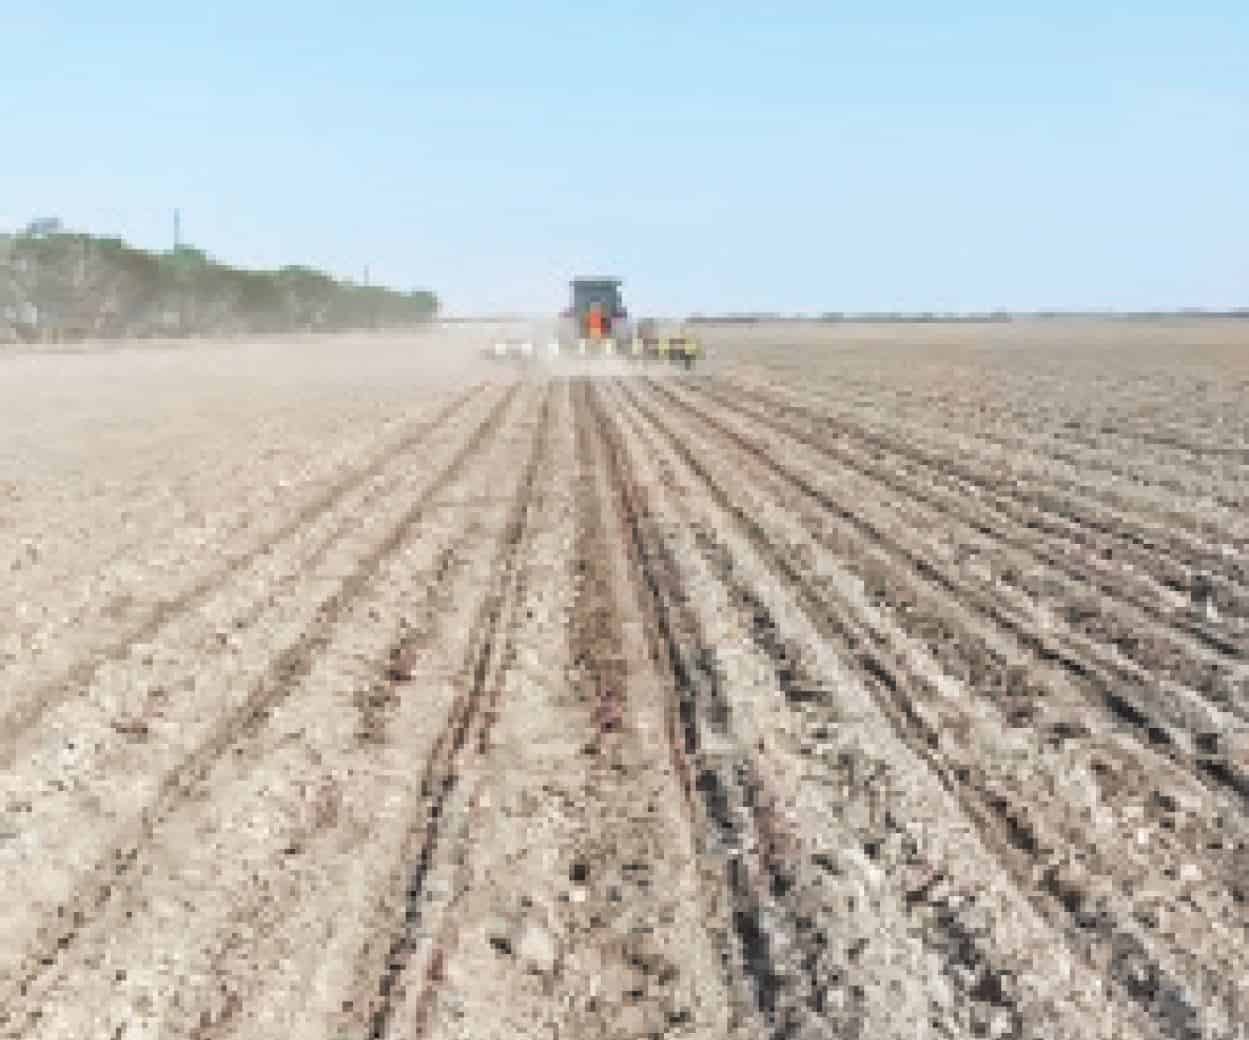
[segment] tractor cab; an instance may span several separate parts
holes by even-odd
[[[579,278],[572,281],[572,302],[569,316],[574,318],[578,338],[592,340],[612,338],[622,332],[627,315],[621,299],[619,278]]]

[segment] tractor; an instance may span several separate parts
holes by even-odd
[[[663,329],[657,321],[647,318],[632,325],[620,294],[621,279],[608,277],[575,278],[571,282],[571,304],[560,314],[556,334],[544,347],[535,343],[533,337],[514,337],[497,341],[487,355],[499,358],[519,357],[535,360],[543,354],[556,358],[562,356],[594,358],[620,357],[628,361],[656,360],[683,364],[688,370],[702,354],[701,343],[683,327]]]
[[[571,283],[571,304],[561,315],[560,352],[596,357],[619,355],[635,360],[659,360],[683,363],[688,369],[701,354],[701,344],[684,329],[663,331],[654,319],[643,319],[632,326],[620,295],[620,279],[607,277],[575,278]]]

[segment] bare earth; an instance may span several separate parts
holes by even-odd
[[[16,1038],[802,1038],[847,1037],[1246,1038],[1249,1005],[1249,323],[1049,323],[998,326],[709,328],[709,362],[694,374],[613,364],[553,368],[481,361],[483,330],[0,354],[0,1036]]]

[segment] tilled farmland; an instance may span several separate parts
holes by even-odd
[[[0,950],[0,1036],[13,1038],[844,1037],[1246,1038],[1249,1027],[1249,332],[1090,326],[1052,332],[957,330],[820,334],[715,330],[704,368],[487,365],[453,337],[154,348],[0,358]]]

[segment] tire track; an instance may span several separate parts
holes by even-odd
[[[378,474],[399,455],[410,451],[483,392],[478,384],[453,399],[432,418],[375,457],[364,467],[345,476],[296,511],[293,517],[255,546],[236,555],[182,592],[153,606],[141,620],[115,641],[94,652],[90,658],[82,660],[56,679],[33,687],[18,706],[8,711],[0,721],[0,770],[11,768],[20,738],[37,724],[55,707],[92,683],[106,661],[125,658],[135,644],[149,640],[174,618],[199,606],[214,592],[282,541],[286,540]]]
[[[341,614],[361,596],[384,561],[394,553],[417,526],[433,498],[462,472],[489,437],[495,434],[521,386],[513,383],[452,458],[383,538],[320,604],[313,622],[294,641],[277,654],[264,675],[251,688],[242,706],[217,722],[207,738],[162,777],[154,799],[87,873],[87,878],[59,910],[56,923],[50,923],[42,947],[28,954],[13,989],[25,995],[74,943],[79,935],[131,879],[130,872],[150,835],[184,798],[190,796],[216,762],[230,747],[258,730],[271,710],[292,691],[309,669],[314,658],[328,643]],[[0,1026],[9,1025],[10,1011],[0,1010]],[[0,1009],[12,1008],[11,998],[0,1002]]]
[[[1115,991],[1149,1015],[1160,1035],[1188,1040],[1208,1035],[1201,1028],[1201,1011],[1186,1000],[1183,987],[1149,956],[1139,939],[1108,917],[1087,913],[1096,902],[1035,857],[1043,845],[1028,822],[1030,809],[994,787],[973,761],[948,761],[942,752],[945,742],[905,690],[924,688],[930,697],[940,697],[924,676],[911,669],[881,638],[811,585],[791,558],[706,470],[685,444],[655,413],[634,400],[633,404],[672,445],[673,450],[721,508],[731,515],[759,554],[790,587],[810,619],[856,668],[899,736],[961,807],[1022,893],[1084,957],[1091,971],[1097,963],[1108,963],[1107,980]],[[721,554],[726,551],[705,531],[704,542]],[[952,948],[966,949],[965,937],[951,936]],[[1033,877],[1040,876],[1039,890]]]
[[[421,984],[391,1019],[409,1037],[431,1026],[458,1035],[479,1035],[471,1025],[482,1015],[495,1032],[533,1026],[571,1036],[676,1035],[725,1036],[726,1000],[707,975],[718,970],[703,920],[674,892],[701,892],[672,774],[655,767],[655,753],[664,754],[664,688],[645,663],[646,646],[629,606],[630,584],[616,581],[628,571],[581,380],[559,381],[561,408],[558,443],[552,453],[555,485],[531,550],[548,563],[530,589],[520,640],[532,649],[538,639],[566,638],[565,652],[536,659],[510,674],[496,733],[464,772],[461,790],[475,772],[481,778],[465,810],[441,814],[462,831],[425,884],[455,893],[439,905],[439,920],[407,972]],[[544,967],[533,967],[529,922],[554,941],[555,960]],[[479,793],[495,808],[474,833]],[[549,805],[550,818],[527,828],[525,816]],[[473,979],[498,961],[498,976],[478,987]],[[460,926],[474,932],[475,942],[461,951]],[[475,946],[488,938],[492,950],[482,955]],[[439,1016],[428,1022],[438,996]],[[501,997],[508,1006],[491,1010]]]
[[[540,470],[550,435],[551,390],[548,386],[530,455],[522,475],[519,494],[497,550],[494,581],[477,614],[463,671],[468,690],[455,701],[422,775],[421,798],[425,808],[422,821],[412,823],[411,833],[419,839],[419,846],[407,860],[411,864],[405,894],[405,918],[389,943],[384,966],[377,978],[376,1000],[370,1010],[368,1035],[376,1040],[387,1036],[402,990],[403,977],[418,945],[425,883],[443,836],[444,811],[459,782],[463,749],[471,746],[470,731],[479,725],[487,733],[506,674],[515,660],[515,633],[525,571],[523,552],[532,513],[538,508]],[[445,954],[435,951],[435,963],[441,962]]]
[[[710,824],[711,860],[721,878],[731,911],[731,926],[737,949],[726,963],[748,983],[754,1011],[767,1025],[767,1035],[775,1040],[798,1036],[813,1016],[822,1012],[824,944],[805,907],[795,902],[789,881],[794,871],[780,860],[769,808],[777,799],[764,782],[753,756],[734,745],[730,728],[731,710],[720,681],[720,668],[715,651],[704,639],[697,619],[685,604],[681,573],[659,533],[652,526],[647,496],[632,478],[627,448],[596,393],[590,399],[595,426],[604,444],[610,479],[631,541],[638,572],[635,579],[652,623],[647,626],[655,659],[665,663],[672,676],[679,722],[674,749],[691,788],[687,797],[701,801],[699,814]],[[731,992],[741,988],[731,974],[726,980]],[[739,822],[737,807],[745,807],[745,822]],[[792,960],[800,969],[791,973]]]
[[[502,713],[505,690],[517,676],[517,670],[497,668],[474,724],[465,737],[463,747],[474,749],[475,754],[462,753],[460,778],[438,815],[452,833],[438,840],[448,848],[444,855],[431,859],[421,887],[429,907],[420,913],[425,922],[422,950],[412,949],[405,971],[407,984],[395,983],[389,1023],[404,1022],[404,1036],[425,1037],[433,1026],[433,1016],[450,969],[462,947],[461,930],[466,916],[471,918],[475,881],[482,873],[475,857],[487,840],[482,836],[498,818],[501,794],[492,761],[496,749],[491,736]],[[544,484],[535,496],[532,509],[542,521],[528,520],[524,540],[524,561],[517,576],[517,598],[508,630],[509,649],[504,655],[509,665],[528,632],[543,597],[530,583],[536,576],[540,590],[547,577],[533,574],[529,555],[542,559],[543,540],[559,529],[566,505],[560,477],[567,473],[563,424],[569,408],[565,383],[558,382],[551,388],[552,416],[536,478]],[[434,893],[441,885],[451,892],[450,898],[440,906]],[[410,851],[402,857],[409,864],[416,854]],[[371,979],[378,975],[375,969],[366,972]],[[469,674],[469,655],[463,668]],[[495,944],[505,941],[493,936]]]
[[[600,498],[595,464],[601,458],[589,425],[589,387],[582,378],[573,385],[574,420],[577,454],[577,529],[575,553],[576,580],[579,584],[570,633],[574,669],[578,671],[592,703],[595,728],[593,743],[596,755],[603,750],[606,736],[620,729],[625,715],[626,678],[623,654],[624,639],[621,620],[615,609],[607,567],[604,508]]]
[[[665,847],[663,829],[654,816],[664,788],[653,786],[654,756],[678,757],[671,704],[647,698],[648,689],[668,700],[666,681],[650,688],[642,677],[661,648],[626,633],[625,612],[636,602],[644,632],[656,633],[634,571],[639,562],[628,540],[631,487],[613,480],[607,423],[596,403],[592,379],[580,378],[573,382],[573,416],[576,448],[575,541],[572,565],[576,593],[569,642],[572,659],[571,686],[590,711],[591,738],[582,751],[591,758],[585,805],[586,835],[570,870],[582,872],[576,882],[584,898],[577,927],[605,970],[632,974],[638,989],[617,996],[642,1010],[631,1029],[652,1034],[701,1019],[683,978],[702,959],[689,947],[673,958],[677,937],[663,910],[669,887],[679,884],[667,862],[655,863]],[[623,1029],[623,1011],[607,994],[587,1002],[582,1017],[570,1025],[576,1035],[610,1035]],[[707,953],[728,954],[713,922],[718,917],[715,903],[707,898],[700,880],[693,885],[705,910],[699,929]],[[639,726],[653,734],[667,730],[668,747],[651,747]],[[639,806],[648,800],[646,821],[640,818]],[[631,889],[636,897],[631,903],[620,895]],[[688,775],[687,761],[673,775]]]

